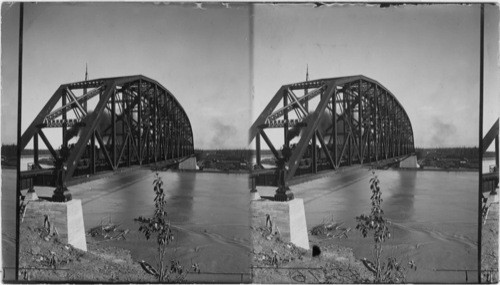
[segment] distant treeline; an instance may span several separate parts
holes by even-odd
[[[1,151],[1,155],[6,157],[9,158],[16,158],[17,156],[17,148],[16,144],[10,144],[8,145],[2,144]]]
[[[487,151],[483,156],[483,158],[494,158],[495,156],[495,152],[493,151]]]
[[[437,154],[442,157],[456,158],[457,157],[471,159],[478,159],[478,147],[447,147],[445,148],[415,148],[416,156],[420,159],[424,157],[428,154],[433,153]],[[272,155],[272,150],[261,150],[261,155]],[[493,156],[495,155],[488,152],[485,156]],[[257,150],[250,150],[254,156]]]
[[[16,144],[2,144],[1,149],[1,155],[4,156],[8,158],[16,157],[17,155],[17,148]],[[31,155],[35,152],[34,151],[33,149],[27,149],[23,150],[21,155]],[[49,155],[51,151],[44,149],[39,149],[39,155]]]
[[[478,147],[445,147],[443,148],[415,148],[415,152],[417,156],[417,159],[421,159],[430,155],[433,156],[443,158],[458,158],[462,159],[465,158],[469,160],[478,160],[479,151]]]
[[[228,160],[237,161],[248,161],[251,157],[251,151],[247,149],[219,149],[209,150],[195,149],[195,155],[198,161],[210,159]]]

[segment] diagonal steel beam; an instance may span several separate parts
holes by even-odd
[[[68,88],[66,88],[67,94],[71,97],[72,101],[71,101],[67,104],[70,105],[74,103],[78,106],[77,107],[81,113],[82,113],[84,117],[85,115],[86,117],[87,113],[84,109],[82,105],[78,102],[78,99],[72,91]]]
[[[24,150],[26,146],[33,137],[38,131],[38,127],[37,126],[42,124],[45,118],[55,106],[61,97],[63,88],[61,85],[55,92],[40,112],[27,129],[21,136],[21,145],[19,149]]]
[[[292,108],[297,103],[293,102],[289,104],[288,104],[270,114],[268,117],[270,120],[274,120],[282,116]],[[318,88],[299,98],[296,99],[298,99],[297,104],[301,105],[300,104],[301,101],[308,101],[305,99],[311,99],[321,94],[325,87],[324,85]],[[288,89],[290,89],[285,86],[283,86],[284,88]]]
[[[62,115],[63,111],[68,109],[71,107],[71,103],[69,103],[51,112],[50,114],[46,115],[46,119],[48,120],[52,120],[57,117],[61,115]],[[83,95],[77,98],[77,101],[86,101],[91,98],[99,94],[100,94],[101,90],[104,86],[100,86],[95,89],[94,89]],[[61,91],[64,90],[64,86],[60,86]]]
[[[274,154],[275,158],[279,158],[280,156],[279,154],[268,137],[265,133],[261,128],[259,133],[265,141],[266,143],[269,147],[273,154]]]
[[[118,156],[115,162],[115,164],[118,168],[119,164],[119,162],[121,159],[123,155],[125,148],[128,145],[125,142],[127,141],[129,137],[129,133],[127,133],[124,140],[122,140],[122,146]]]
[[[55,157],[55,160],[58,156],[56,152],[45,135],[41,129],[39,129],[38,133],[40,137],[43,141],[52,155],[54,159]]]
[[[267,118],[273,111],[281,100],[282,98],[282,93],[285,88],[283,85],[276,93],[274,96],[252,125],[250,128],[249,135],[249,143],[252,142],[255,137],[259,132],[259,126],[263,125],[265,122]]]
[[[319,140],[323,151],[327,157],[329,162],[333,169],[337,169],[336,168],[335,164],[331,156],[329,151],[324,142],[324,138],[320,130],[316,130],[316,134]]]
[[[483,140],[483,151],[482,149],[483,154],[484,154],[496,138],[498,138],[499,134],[499,119],[496,120],[496,121],[484,137]]]
[[[115,166],[107,150],[102,137],[97,127],[95,134],[101,148],[101,150],[105,156],[108,162],[113,170],[115,169]]]

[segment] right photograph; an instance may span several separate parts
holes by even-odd
[[[349,5],[316,3],[312,4],[282,5],[254,4],[252,14],[253,36],[252,63],[252,124],[249,131],[249,142],[253,155],[253,168],[250,175],[251,199],[252,283],[493,283],[498,281],[498,202],[495,195],[498,185],[498,5]]]

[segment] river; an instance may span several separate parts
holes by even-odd
[[[2,169],[1,204],[2,226],[2,265],[4,272],[4,276],[6,280],[13,280],[15,277],[15,262],[16,254],[15,250],[16,242],[16,223],[15,219],[16,207],[15,199],[16,185],[16,169]]]
[[[392,237],[386,244],[383,252],[403,258],[413,259],[418,267],[418,271],[409,273],[407,281],[415,283],[466,282],[466,268],[469,283],[476,281],[477,255],[477,202],[478,172],[388,170],[376,170],[381,184],[384,213],[391,222]],[[249,196],[247,175],[185,172],[160,172],[167,196],[168,213],[177,231],[175,243],[171,246],[178,250],[173,254],[185,264],[195,262],[200,265],[202,272],[215,273],[209,281],[227,281],[239,283],[238,273],[248,273],[250,264],[249,215]],[[137,217],[151,215],[153,211],[153,195],[152,184],[154,172],[144,169],[139,169],[70,187],[74,198],[82,200],[85,226],[86,230],[98,225],[101,220],[109,219],[131,230],[125,241],[112,242],[113,246],[129,249],[135,260],[143,259],[153,264],[156,250],[153,242],[147,242],[138,231],[139,225],[132,220]],[[339,244],[353,249],[357,258],[366,257],[371,260],[372,239],[364,238],[355,229],[355,216],[369,212],[370,206],[369,180],[372,175],[368,168],[355,169],[291,187],[296,197],[304,199],[307,224],[310,229],[324,220],[331,218],[352,228],[348,239],[335,239]],[[2,250],[4,266],[14,266],[15,247],[15,170],[4,169],[2,173]],[[42,189],[39,195],[50,195],[51,189]]]
[[[182,172],[160,172],[166,193],[167,209],[172,224],[176,230],[176,236],[171,248],[177,249],[169,255],[180,260],[182,264],[198,263],[202,272],[219,274],[222,279],[217,279],[216,274],[213,281],[224,280],[223,273],[249,273],[249,261],[247,257],[250,251],[248,207],[249,203],[247,175]],[[157,251],[154,242],[146,242],[142,234],[138,232],[139,225],[133,219],[142,216],[151,216],[154,209],[152,183],[154,179],[154,172],[147,170],[138,170],[75,186],[75,199],[82,199],[85,226],[87,230],[99,224],[101,220],[110,218],[113,222],[131,230],[125,241],[120,241],[112,244],[130,250],[135,261],[143,259],[154,265]]]
[[[407,281],[413,283],[466,282],[466,272],[457,270],[476,270],[477,266],[478,194],[478,172],[417,171],[407,170],[377,170],[376,174],[379,178],[383,201],[382,205],[385,215],[392,223],[391,228],[392,238],[385,243],[384,253],[404,259],[415,260],[418,271],[409,273]],[[328,218],[352,228],[348,239],[335,239],[338,244],[352,248],[357,259],[364,257],[371,259],[372,238],[363,238],[359,232],[355,230],[355,217],[363,213],[369,214],[371,192],[368,184],[372,174],[367,168],[359,168],[310,182],[292,186],[295,197],[304,199],[307,225],[309,229]],[[477,278],[477,271],[467,271],[468,282],[475,282]]]
[[[249,195],[247,175],[182,172],[159,172],[160,176],[164,182],[167,204],[167,211],[174,229],[175,237],[174,242],[170,245],[169,258],[175,258],[185,265],[189,265],[193,262],[199,264],[202,276],[191,275],[187,277],[208,282],[234,282],[238,283],[242,280],[249,280],[250,229],[249,220]],[[109,220],[119,225],[123,229],[131,229],[125,240],[109,242],[110,246],[114,246],[130,250],[134,260],[144,260],[154,265],[158,249],[153,241],[147,241],[142,234],[138,232],[139,224],[133,220],[140,216],[152,216],[154,209],[154,196],[153,187],[154,173],[146,169],[137,169],[79,185],[69,187],[74,199],[82,199],[85,231]],[[36,191],[41,196],[50,196],[52,189],[42,188]],[[10,248],[13,236],[4,236],[4,245],[7,241]],[[2,187],[4,194],[6,188]]]

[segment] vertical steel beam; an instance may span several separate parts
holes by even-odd
[[[61,144],[65,147],[67,147],[68,140],[67,139],[67,113],[66,108],[63,108],[62,115],[63,124],[62,127],[62,138],[63,144]],[[67,103],[66,92],[68,92],[64,89],[61,94],[62,94],[61,98],[62,102],[62,106],[65,106]]]
[[[379,112],[378,89],[378,85],[375,85],[374,102],[374,122],[375,120],[374,129],[374,142],[375,160],[378,161],[379,149],[379,133],[378,135],[379,129],[378,127],[379,123]]]
[[[34,146],[34,165],[38,167],[39,165],[39,154],[38,137],[38,133],[35,133],[33,140]]]
[[[337,139],[338,141],[337,132],[337,117],[336,112],[337,98],[337,89],[335,88],[331,99],[332,103],[332,134],[333,138],[332,149],[333,153],[334,167],[338,169],[339,163],[339,161],[337,151],[337,143],[338,145]]]
[[[153,120],[153,127],[154,125],[153,132],[153,160],[156,164],[157,160],[157,142],[158,138],[157,137],[158,135],[157,131],[158,127],[158,116],[157,112],[158,110],[158,88],[156,84],[154,85],[153,112],[154,117]]]
[[[96,148],[95,141],[95,131],[93,131],[90,138],[91,142],[90,157],[90,162],[89,166],[90,170],[90,174],[95,174],[96,172],[96,167],[95,148]]]
[[[317,150],[316,146],[317,142],[316,138],[316,134],[314,134],[312,138],[311,146],[312,162],[312,173],[317,173],[318,164],[317,157]]]
[[[347,129],[347,125],[350,123],[352,126],[353,122],[353,113],[351,110],[351,105],[350,103],[351,99],[351,95],[348,95],[345,91],[344,95],[345,97],[344,102],[345,100],[345,112],[347,116],[347,119],[351,122],[347,122],[345,126],[345,130]],[[352,165],[352,159],[353,153],[352,146],[352,142],[354,134],[352,128],[349,128],[349,133],[351,134],[348,138],[348,142],[347,146],[348,148],[347,152],[348,154],[348,165]],[[349,85],[349,89],[351,88],[350,83]]]
[[[132,98],[127,93],[122,91],[122,100],[124,101],[123,116],[123,125],[124,129],[123,133],[125,133],[125,125],[130,126],[132,123],[132,113],[131,106],[130,102]],[[131,164],[131,158],[132,154],[131,147],[131,141],[133,138],[133,134],[129,127],[128,126],[127,132],[129,133],[129,137],[127,139],[125,143],[127,144],[127,157],[126,162],[126,164],[128,168]],[[128,83],[127,88],[131,87]]]
[[[369,95],[367,91],[366,96],[366,100],[367,104],[366,109],[369,114],[367,117],[366,129],[367,135],[367,154],[368,162],[371,163],[372,161],[372,141],[373,121],[373,98],[368,98]]]
[[[146,163],[148,164],[150,163],[151,151],[151,146],[150,148],[151,142],[151,131],[152,133],[151,127],[155,127],[153,126],[152,125],[152,113],[151,111],[152,105],[150,93],[150,86],[148,86],[148,91],[146,95],[145,93],[145,98],[147,101],[146,107],[148,111],[146,120],[148,127],[147,125],[146,131],[147,129],[146,138]]]
[[[112,137],[112,162],[113,162],[112,166],[113,170],[115,170],[118,162],[117,161],[117,157],[116,130],[116,88],[114,88],[111,99],[111,117]]]
[[[385,147],[384,151],[385,153],[385,158],[386,160],[389,156],[390,152],[390,128],[389,109],[387,92],[384,90],[385,110],[385,119],[384,117],[385,123],[384,135],[385,139],[384,138]]]
[[[256,135],[256,164],[259,166],[261,166],[261,154],[260,137],[260,133]]]
[[[138,119],[137,128],[138,136],[137,140],[138,140],[137,146],[138,144],[139,158],[139,165],[142,165],[143,161],[142,139],[142,81],[143,80],[139,79],[138,84]]]
[[[498,171],[499,163],[499,138],[498,134],[495,138],[495,164],[497,168]]]
[[[363,164],[363,147],[362,132],[363,118],[362,97],[362,83],[361,78],[358,82],[358,87],[359,85],[358,92],[358,142],[358,155],[360,164]]]
[[[121,95],[121,118],[120,116],[121,124],[121,138],[120,143],[121,141],[122,146],[128,146],[127,141],[128,143],[128,132],[126,135],[125,123],[126,125],[125,121],[127,120],[127,114],[128,110],[127,108],[125,94],[124,90],[125,86],[122,86],[122,89],[120,93]],[[127,147],[127,151],[126,156],[128,157],[129,155],[129,151]],[[128,158],[124,158],[128,166]],[[117,166],[120,166],[119,162],[118,162]],[[132,136],[131,133],[130,136]]]
[[[289,147],[289,140],[288,135],[289,131],[288,112],[287,110],[284,110],[284,145],[287,147]],[[282,94],[283,98],[283,105],[285,108],[288,104],[288,93],[286,89],[284,89]]]

